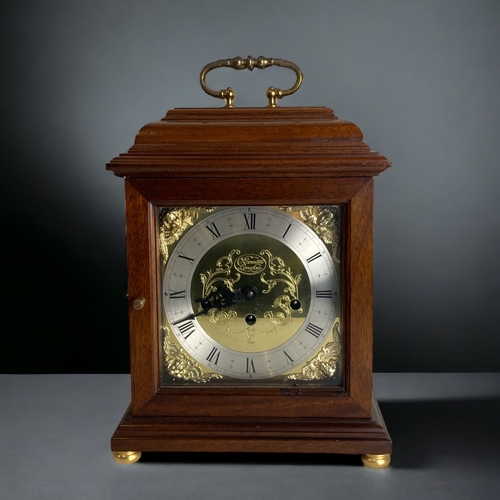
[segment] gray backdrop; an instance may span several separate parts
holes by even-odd
[[[364,133],[366,143],[392,160],[394,166],[376,179],[375,224],[375,371],[498,371],[500,367],[499,304],[500,284],[500,176],[499,147],[500,125],[500,3],[496,0],[335,0],[213,1],[18,0],[3,1],[0,25],[2,74],[1,201],[3,347],[0,351],[0,372],[127,372],[128,360],[123,181],[104,169],[106,161],[131,147],[135,134],[143,124],[158,120],[171,108],[221,106],[200,89],[197,76],[206,63],[221,58],[252,55],[282,58],[297,62],[305,76],[303,87],[281,105],[322,105],[331,107],[340,118],[355,122]],[[287,87],[294,81],[293,73],[275,67],[265,71],[241,72],[222,70],[210,74],[208,82],[214,89],[231,85],[237,91],[237,106],[262,106],[268,85]]]

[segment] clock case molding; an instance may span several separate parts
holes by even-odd
[[[296,452],[313,453],[391,454],[392,443],[372,391],[372,258],[373,178],[389,166],[390,162],[364,144],[361,130],[350,122],[338,120],[331,109],[320,107],[234,108],[173,109],[160,121],[146,125],[138,133],[130,151],[111,160],[106,168],[125,179],[132,402],[111,440],[112,451],[133,450],[175,452]],[[269,205],[337,205],[343,205],[342,268],[342,302],[344,366],[344,387],[206,387],[160,388],[159,296],[156,206]],[[133,302],[138,296],[147,299],[141,310],[133,309]]]

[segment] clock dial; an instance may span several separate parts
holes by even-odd
[[[184,210],[180,218],[177,211],[164,211],[162,217],[170,229],[160,236],[160,246],[166,259],[162,273],[163,328],[165,332],[164,354],[172,376],[186,379],[185,372],[197,371],[191,379],[197,381],[224,378],[258,380],[275,378],[301,380],[309,362],[318,366],[335,364],[338,372],[339,345],[336,345],[335,362],[325,346],[332,350],[332,337],[339,334],[340,281],[336,254],[338,250],[338,226],[331,213],[339,214],[336,206],[325,212],[305,207],[280,208],[279,207],[242,207]],[[300,217],[302,212],[316,223],[308,225]],[[172,370],[172,366],[183,366],[184,376]],[[321,218],[321,213],[326,213],[330,216]]]

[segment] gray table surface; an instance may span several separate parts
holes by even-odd
[[[360,499],[500,499],[500,373],[478,373],[473,374],[374,374],[375,392],[394,443],[394,452],[390,468],[378,470],[362,467],[358,456],[259,455],[145,454],[139,463],[132,465],[119,465],[114,462],[109,447],[110,438],[130,401],[129,375],[0,375],[0,499],[24,499],[163,499],[273,500]]]

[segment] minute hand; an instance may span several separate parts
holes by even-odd
[[[197,313],[196,314],[192,313],[189,315],[180,320],[174,321],[176,322],[171,323],[172,326],[174,326],[188,320],[191,320],[198,316],[202,314],[207,314],[208,310],[208,309]]]

